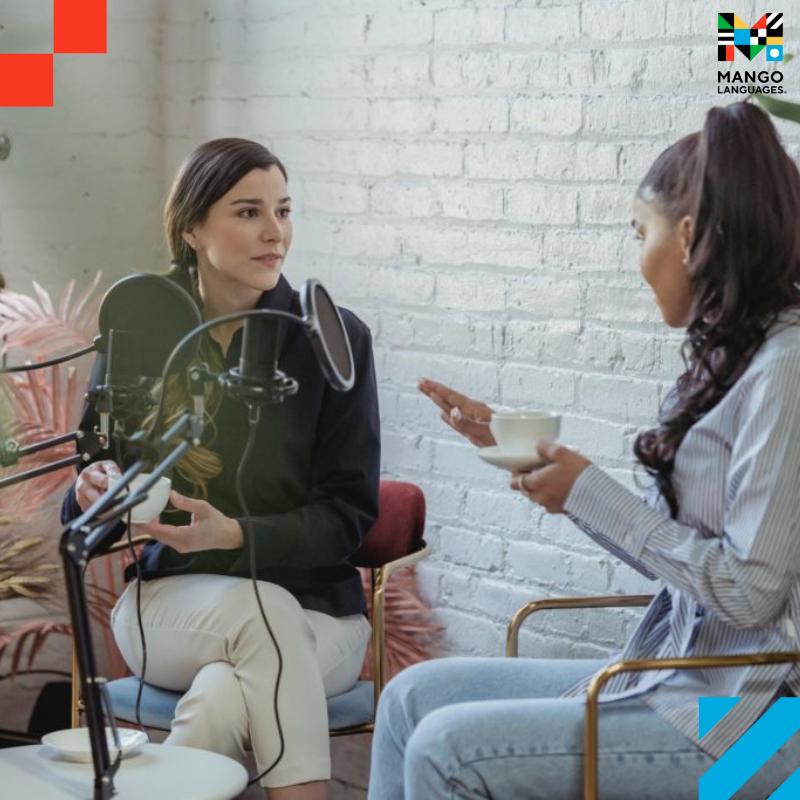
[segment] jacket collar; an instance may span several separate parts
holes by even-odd
[[[278,282],[273,289],[263,292],[256,305],[256,308],[286,311],[291,311],[292,309],[295,293],[285,276],[282,273]]]

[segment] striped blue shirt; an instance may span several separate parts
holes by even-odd
[[[783,312],[741,377],[714,409],[692,426],[677,451],[672,479],[680,505],[678,520],[671,520],[665,502],[655,490],[644,501],[593,464],[581,473],[564,504],[565,513],[590,537],[645,576],[664,583],[622,651],[610,660],[698,655],[722,655],[799,649],[796,632],[800,629],[800,311],[791,308]],[[709,754],[718,758],[766,709],[784,682],[800,696],[800,666],[782,664],[744,668],[619,674],[604,687],[603,702],[637,695]],[[701,696],[738,696],[743,700],[700,740],[698,736],[697,698]],[[567,697],[584,693],[588,679],[567,691]]]

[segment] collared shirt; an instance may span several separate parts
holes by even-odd
[[[799,650],[796,632],[800,627],[800,316],[795,308],[783,312],[742,375],[718,404],[690,428],[677,451],[672,479],[679,502],[679,517],[671,519],[664,501],[655,491],[644,501],[593,464],[581,473],[564,504],[566,514],[589,536],[650,579],[659,579],[665,583],[622,651],[610,660]],[[786,682],[795,695],[800,694],[800,665],[781,664],[759,667],[619,674],[607,684],[600,700],[608,701],[637,695],[711,755],[718,757],[758,718]],[[698,736],[698,696],[742,697],[741,701],[700,740]],[[567,696],[581,695],[589,681],[583,681],[568,691]]]
[[[340,309],[353,351],[356,378],[354,387],[346,393],[333,390],[323,377],[309,341],[299,325],[283,324],[278,368],[299,382],[299,391],[279,405],[264,405],[244,482],[244,494],[250,516],[244,518],[236,494],[235,475],[248,435],[248,413],[243,403],[226,396],[207,428],[204,443],[220,457],[223,472],[208,482],[208,502],[218,510],[252,528],[257,578],[282,585],[294,594],[303,606],[339,617],[366,611],[360,576],[350,560],[377,516],[380,452],[378,401],[370,332],[366,325],[347,309]],[[247,548],[180,553],[158,541],[147,543],[141,561],[144,579],[191,573],[211,573],[246,577],[250,574]],[[263,294],[256,306],[301,314],[298,295],[283,275],[275,288]],[[225,369],[238,365],[244,331],[236,330],[224,357]],[[80,513],[71,488],[62,507],[62,519],[66,522]],[[163,524],[189,524],[187,512],[166,511],[160,516]],[[191,495],[191,486],[174,470],[171,477],[176,491]],[[91,428],[96,422],[95,412],[88,408],[80,427]],[[105,370],[100,358],[92,376],[96,385]],[[111,458],[108,450],[92,459]]]

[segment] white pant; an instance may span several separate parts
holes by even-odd
[[[158,686],[185,693],[179,703],[166,743],[203,748],[241,760],[247,746],[252,748],[259,772],[272,763],[280,750],[274,710],[274,695],[278,656],[261,617],[250,578],[195,574],[165,577],[141,583],[142,619],[148,656],[145,680]],[[362,614],[339,618],[302,608],[292,593],[275,584],[258,581],[259,592],[266,615],[282,653],[283,667],[278,698],[278,708],[286,749],[278,765],[261,782],[268,788],[330,778],[330,755],[326,698],[347,690],[356,683],[370,635],[370,624]],[[137,676],[141,670],[141,645],[136,613],[136,581],[132,581],[110,615],[115,639],[129,667]]]

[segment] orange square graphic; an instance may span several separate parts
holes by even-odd
[[[53,54],[0,54],[0,107],[40,107],[53,105]]]
[[[107,0],[54,0],[54,53],[105,53],[107,49]]]

